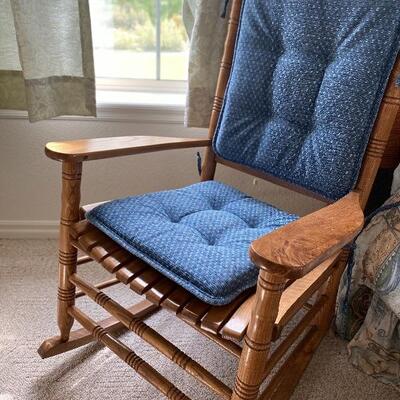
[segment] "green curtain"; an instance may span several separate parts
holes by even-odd
[[[0,109],[27,110],[30,122],[51,118],[60,115],[96,116],[96,108],[93,51],[88,0],[0,0]]]

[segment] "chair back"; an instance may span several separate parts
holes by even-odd
[[[400,69],[396,60],[400,46],[400,8],[397,0],[320,0],[284,1],[234,0],[210,127],[210,135],[213,139],[213,147],[208,150],[204,166],[203,179],[210,179],[217,161],[329,201],[335,201],[355,188],[369,193],[392,129],[399,106],[400,91],[396,84]]]

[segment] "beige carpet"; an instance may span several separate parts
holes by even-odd
[[[41,360],[35,351],[44,338],[56,334],[55,307],[57,271],[56,266],[56,240],[0,240],[0,400],[33,399],[37,400],[102,399],[125,400],[155,400],[163,397],[107,349],[95,344],[46,360]],[[345,344],[332,335],[324,340],[292,398],[294,400],[372,399],[399,400],[399,395],[394,390],[361,373],[348,364]],[[150,325],[160,329],[168,338],[217,375],[228,384],[232,384],[237,361],[200,335],[191,331],[187,326],[163,311],[149,319]],[[217,398],[203,387],[149,347],[143,345],[132,334],[122,334],[121,339],[132,347],[138,354],[151,363],[194,400],[209,400]],[[132,293],[121,285],[108,289],[109,293],[123,299],[122,303],[127,305],[135,302]],[[82,266],[86,275],[94,280],[107,275],[93,264]],[[90,314],[99,318],[103,313],[97,307],[90,305]],[[81,298],[79,303],[87,303]]]

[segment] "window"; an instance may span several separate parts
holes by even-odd
[[[98,86],[116,86],[123,90],[154,91],[182,91],[184,87],[184,82],[187,78],[188,50],[188,44],[186,32],[183,25],[181,12],[183,0],[90,0],[96,77]]]

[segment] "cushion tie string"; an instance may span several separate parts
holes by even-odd
[[[229,3],[230,0],[225,0],[222,10],[220,17],[223,18],[225,18],[227,13],[227,10]]]
[[[197,155],[197,167],[199,176],[201,176],[202,170],[202,158],[200,152],[197,152],[196,157]]]

